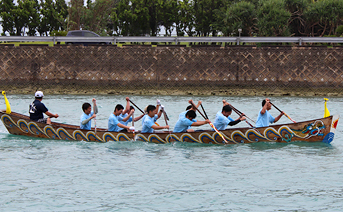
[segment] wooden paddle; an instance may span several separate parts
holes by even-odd
[[[134,113],[132,113],[132,127],[134,127]],[[134,141],[136,141],[135,134],[135,129],[133,129],[133,133]]]
[[[240,116],[242,116],[243,113],[230,104],[229,104],[232,109]],[[245,114],[244,115],[245,117],[255,123],[255,121],[250,118]],[[248,123],[247,120],[246,122]],[[249,124],[250,126],[250,123]]]
[[[289,116],[284,112],[283,111],[284,115],[288,118],[293,122],[296,123],[296,121],[295,121]],[[270,101],[270,104],[276,108],[279,112],[282,112],[281,110],[272,103]]]
[[[163,107],[162,112],[163,113],[166,125],[168,125],[168,121],[170,119],[168,118],[166,113]],[[171,131],[168,129],[169,134],[171,134]]]
[[[226,144],[228,144],[228,142],[225,138],[216,128],[212,123],[211,120],[209,124],[217,133],[218,133]],[[201,103],[201,106],[203,110],[206,115],[206,116],[203,115],[199,109],[195,106],[193,102],[191,102],[192,106],[198,111],[205,120],[207,119],[209,120],[205,111],[202,105]],[[234,141],[232,141],[235,143],[238,143]]]
[[[230,104],[230,106],[232,109],[233,110],[238,114],[236,115],[239,115],[241,117],[243,113],[238,110]],[[245,121],[246,123],[253,128],[255,127],[246,120]],[[247,118],[248,118],[245,114],[244,116]]]
[[[144,114],[146,113],[142,110],[134,103],[130,100],[129,100],[131,104],[132,104],[139,110],[141,110],[139,111]]]
[[[260,135],[263,137],[265,137],[261,134],[262,133],[258,131],[251,123],[246,120],[244,121],[251,127]],[[232,109],[240,116],[242,116],[243,113],[241,112],[233,106],[230,104],[229,104]],[[248,118],[245,114],[243,115],[247,118]],[[249,118],[251,120],[255,123],[255,121],[253,121],[253,120]]]
[[[96,135],[97,126],[96,128],[96,118],[94,118],[94,124],[95,126],[94,129]]]

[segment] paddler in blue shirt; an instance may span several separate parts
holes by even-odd
[[[155,112],[156,112],[153,118],[156,125],[159,125],[156,123],[157,119],[159,119],[161,117],[163,109],[164,109],[164,108],[163,104],[162,106],[160,101],[161,100],[157,99],[156,108]],[[148,117],[148,113],[147,109],[149,105],[145,107],[144,110],[145,113],[143,117],[142,118],[142,125],[143,125],[145,118]],[[159,107],[161,107],[161,110],[159,110]],[[157,114],[158,109],[159,111]]]
[[[124,108],[121,104],[117,104],[114,111],[110,116],[108,120],[108,131],[112,131],[117,132],[121,131],[124,132],[128,132],[128,130],[133,131],[134,129],[134,127],[130,127],[120,123],[121,121],[125,123],[125,122],[129,120],[134,112],[134,109],[131,110],[128,115],[124,119],[122,115]]]
[[[126,126],[128,126],[129,122],[133,122],[132,121],[136,122],[141,119],[144,115],[145,114],[143,114],[139,116],[134,118],[134,120],[132,119],[133,115],[133,113],[130,115],[129,115],[131,111],[133,110],[134,113],[135,109],[134,110],[133,106],[130,106],[130,101],[129,97],[126,97],[126,102],[127,100],[126,107],[119,116],[122,118],[118,118],[118,121],[122,124]],[[126,129],[119,127],[119,131],[127,132],[127,129]],[[129,118],[127,119],[124,118],[128,117],[129,116]]]
[[[141,132],[144,133],[153,133],[155,129],[156,130],[165,129],[169,129],[169,127],[168,125],[164,126],[157,126],[155,123],[156,119],[155,118],[157,112],[157,108],[153,105],[149,105],[147,108],[147,114],[143,117],[142,130]]]
[[[269,99],[267,97],[266,99],[262,101],[262,108],[259,113],[256,123],[256,127],[268,127],[270,123],[274,123],[278,121],[284,114],[283,110],[275,119],[268,111],[271,109],[271,105],[272,106]]]
[[[197,109],[201,104],[203,102],[199,101],[198,100],[198,105],[197,103],[196,108],[193,107],[194,103],[192,99],[191,98],[188,102],[190,103],[190,105],[186,107],[186,111],[183,112],[179,114],[179,120],[182,118],[184,118],[186,113],[190,110],[194,110],[196,112]],[[193,106],[192,104],[193,102]]]
[[[232,109],[229,103],[227,103],[224,99],[223,101],[224,107],[223,105],[222,111],[218,111],[216,115],[216,117],[213,124],[217,129],[218,130],[225,130],[228,125],[232,126],[237,124],[242,121],[246,119],[243,113],[239,118],[235,120],[230,117],[231,113],[232,113]]]
[[[96,117],[97,112],[98,114],[98,109],[96,103],[96,99],[94,98],[92,99],[93,105],[93,111],[92,113],[92,108],[91,104],[87,103],[85,103],[82,105],[82,109],[84,113],[81,115],[80,122],[80,129],[91,130],[91,119],[97,118]]]
[[[211,122],[207,119],[204,121],[199,121],[195,120],[196,116],[196,114],[194,110],[190,110],[186,112],[185,116],[179,119],[176,124],[174,128],[173,132],[194,132],[194,129],[191,129],[190,126],[200,126]]]

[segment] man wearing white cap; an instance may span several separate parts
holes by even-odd
[[[30,116],[30,120],[48,124],[51,124],[51,117],[58,118],[59,116],[58,114],[54,114],[50,113],[43,103],[41,102],[44,96],[42,91],[37,91],[35,94],[35,99],[30,105],[29,110]],[[48,116],[48,118],[44,118],[43,112],[44,113]]]

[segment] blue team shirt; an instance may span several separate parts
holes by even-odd
[[[150,117],[149,118],[151,117],[149,116],[147,114],[143,116],[142,119],[142,124],[143,124],[146,117]],[[153,118],[154,120],[154,122],[156,122],[158,118],[158,116],[156,113]]]
[[[180,112],[179,119],[184,118],[186,114],[189,110],[187,110],[185,111],[181,113]]]
[[[122,120],[128,116],[128,114],[126,113],[124,114],[120,114],[118,117],[118,121],[122,124],[126,126],[127,126],[129,122],[132,122],[132,117],[131,117],[125,122]],[[123,128],[119,127],[119,131],[123,130]]]
[[[121,129],[118,125],[118,122],[119,124],[121,119],[122,121],[122,117],[118,116],[116,116],[112,113],[109,117],[108,122],[108,131],[119,132],[122,128]]]
[[[91,120],[87,123],[83,125],[82,122],[83,121],[90,118],[94,113],[95,112],[92,112],[88,115],[84,113],[81,115],[80,122],[80,129],[91,130],[91,122],[92,122]]]
[[[269,126],[269,123],[273,123],[275,120],[275,119],[266,109],[266,111],[262,116],[261,111],[263,109],[261,109],[258,116],[256,123],[256,127],[265,127]]]
[[[189,110],[187,110],[179,114],[179,118],[178,121],[183,118],[184,118],[186,114]],[[187,128],[189,129],[192,127],[190,126]]]
[[[154,117],[151,117],[147,115],[143,116],[142,127],[142,131],[140,132],[145,133],[153,133],[154,131],[155,130],[151,127],[155,124],[155,120],[156,122],[158,115],[157,117],[157,113]]]
[[[176,124],[174,128],[173,132],[186,132],[195,121],[196,123],[196,119],[190,120],[184,116],[184,117],[179,119]]]
[[[222,111],[218,111],[220,112],[217,112],[216,117],[213,124],[214,124],[215,127],[219,130],[225,130],[228,125],[231,121],[235,121],[230,117],[225,117],[222,113]]]

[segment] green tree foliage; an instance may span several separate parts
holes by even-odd
[[[10,35],[14,35],[15,34],[14,25],[14,17],[15,15],[13,11],[15,7],[15,5],[13,2],[13,0],[1,0],[0,3],[0,16],[2,20],[2,26],[3,30],[2,35],[6,35],[5,34],[7,31]]]
[[[18,5],[11,11],[15,14],[14,19],[14,26],[16,31],[16,35],[19,36],[23,35],[24,33],[24,26],[25,28],[28,24],[27,20],[29,20],[30,15],[29,10],[31,10],[30,6],[32,6],[32,4],[30,4],[29,0],[18,0]]]
[[[223,26],[222,31],[225,35],[230,35],[228,34],[232,33],[236,35],[238,34],[238,29],[242,29],[242,36],[250,36],[255,32],[256,22],[256,10],[255,5],[249,2],[243,1],[232,4],[231,6],[230,6],[225,14],[224,18],[224,22]]]
[[[93,2],[88,0],[87,4],[87,8],[83,8],[83,13],[81,17],[81,23],[82,29],[85,29],[90,30],[96,32],[100,34],[104,34],[104,31],[109,20],[112,9],[114,6],[114,2],[111,0],[97,0]]]
[[[121,36],[122,35],[129,36],[129,35],[138,36],[146,34],[150,34],[149,15],[149,9],[145,3],[141,0],[121,0],[118,4],[116,12],[117,12],[117,27],[119,28]]]
[[[3,31],[1,35],[36,35],[37,31],[41,35],[50,35],[59,31],[63,32],[78,29],[87,29],[103,35],[146,36],[144,35],[156,36],[164,27],[166,36],[170,36],[175,30],[178,36],[215,36],[219,34],[238,36],[238,29],[242,29],[241,36],[329,36],[340,35],[343,16],[343,0],[220,0],[85,0],[70,0],[67,5],[65,0],[0,0],[0,18]]]
[[[38,31],[40,35],[49,35],[53,31],[63,30],[67,28],[67,24],[68,8],[64,0],[56,0],[55,2],[51,0],[41,0],[41,7],[40,12],[42,17],[38,27]]]
[[[83,3],[83,0],[72,0],[69,2],[69,6],[68,11],[69,17],[67,26],[68,30],[79,30],[81,27],[81,19],[83,14],[85,10]],[[48,0],[50,1],[52,0]]]
[[[216,22],[216,17],[215,12],[217,8],[219,8],[223,7],[223,1],[221,0],[193,0],[194,2],[194,12],[195,30],[197,35],[200,36],[208,36],[211,34],[212,36],[216,36],[218,32],[214,26]]]
[[[165,29],[165,35],[167,36],[171,36],[172,32],[173,31],[175,27],[174,23],[176,23],[179,9],[179,5],[177,0],[158,0],[159,6],[159,16],[158,14],[159,20],[160,20],[159,25],[163,25]]]
[[[343,0],[324,0],[320,1],[317,1],[309,5],[308,9],[304,13],[310,32],[312,36],[317,36],[332,35],[335,33],[335,29],[342,23],[343,15]]]
[[[36,12],[39,11],[40,7],[38,1],[36,0],[27,0],[25,1],[23,6],[24,8],[28,13],[28,19],[25,21],[27,21],[26,26],[28,29],[28,30],[27,34],[30,36],[34,36],[36,33],[40,22],[40,18],[39,13]]]
[[[190,0],[178,0],[178,7],[179,9],[178,14],[175,18],[176,31],[178,36],[184,36],[185,34],[185,32],[188,36],[192,36],[195,34],[194,27],[195,29],[194,16],[194,11],[193,2]]]
[[[62,30],[62,31],[67,29],[68,8],[68,7],[65,0],[55,0],[54,10],[53,17],[55,18],[56,22],[54,26],[54,29],[57,30]]]
[[[306,28],[306,23],[303,14],[307,7],[310,2],[307,0],[285,0],[286,8],[291,14],[291,18],[289,22],[289,28],[292,34],[296,36],[301,36],[305,34]]]
[[[290,32],[288,26],[289,21],[291,17],[291,13],[285,9],[285,2],[282,0],[261,0],[260,4],[257,11],[257,24],[260,36],[289,36]]]
[[[343,25],[341,25],[337,27],[336,30],[336,35],[338,36],[342,36],[343,34]]]

